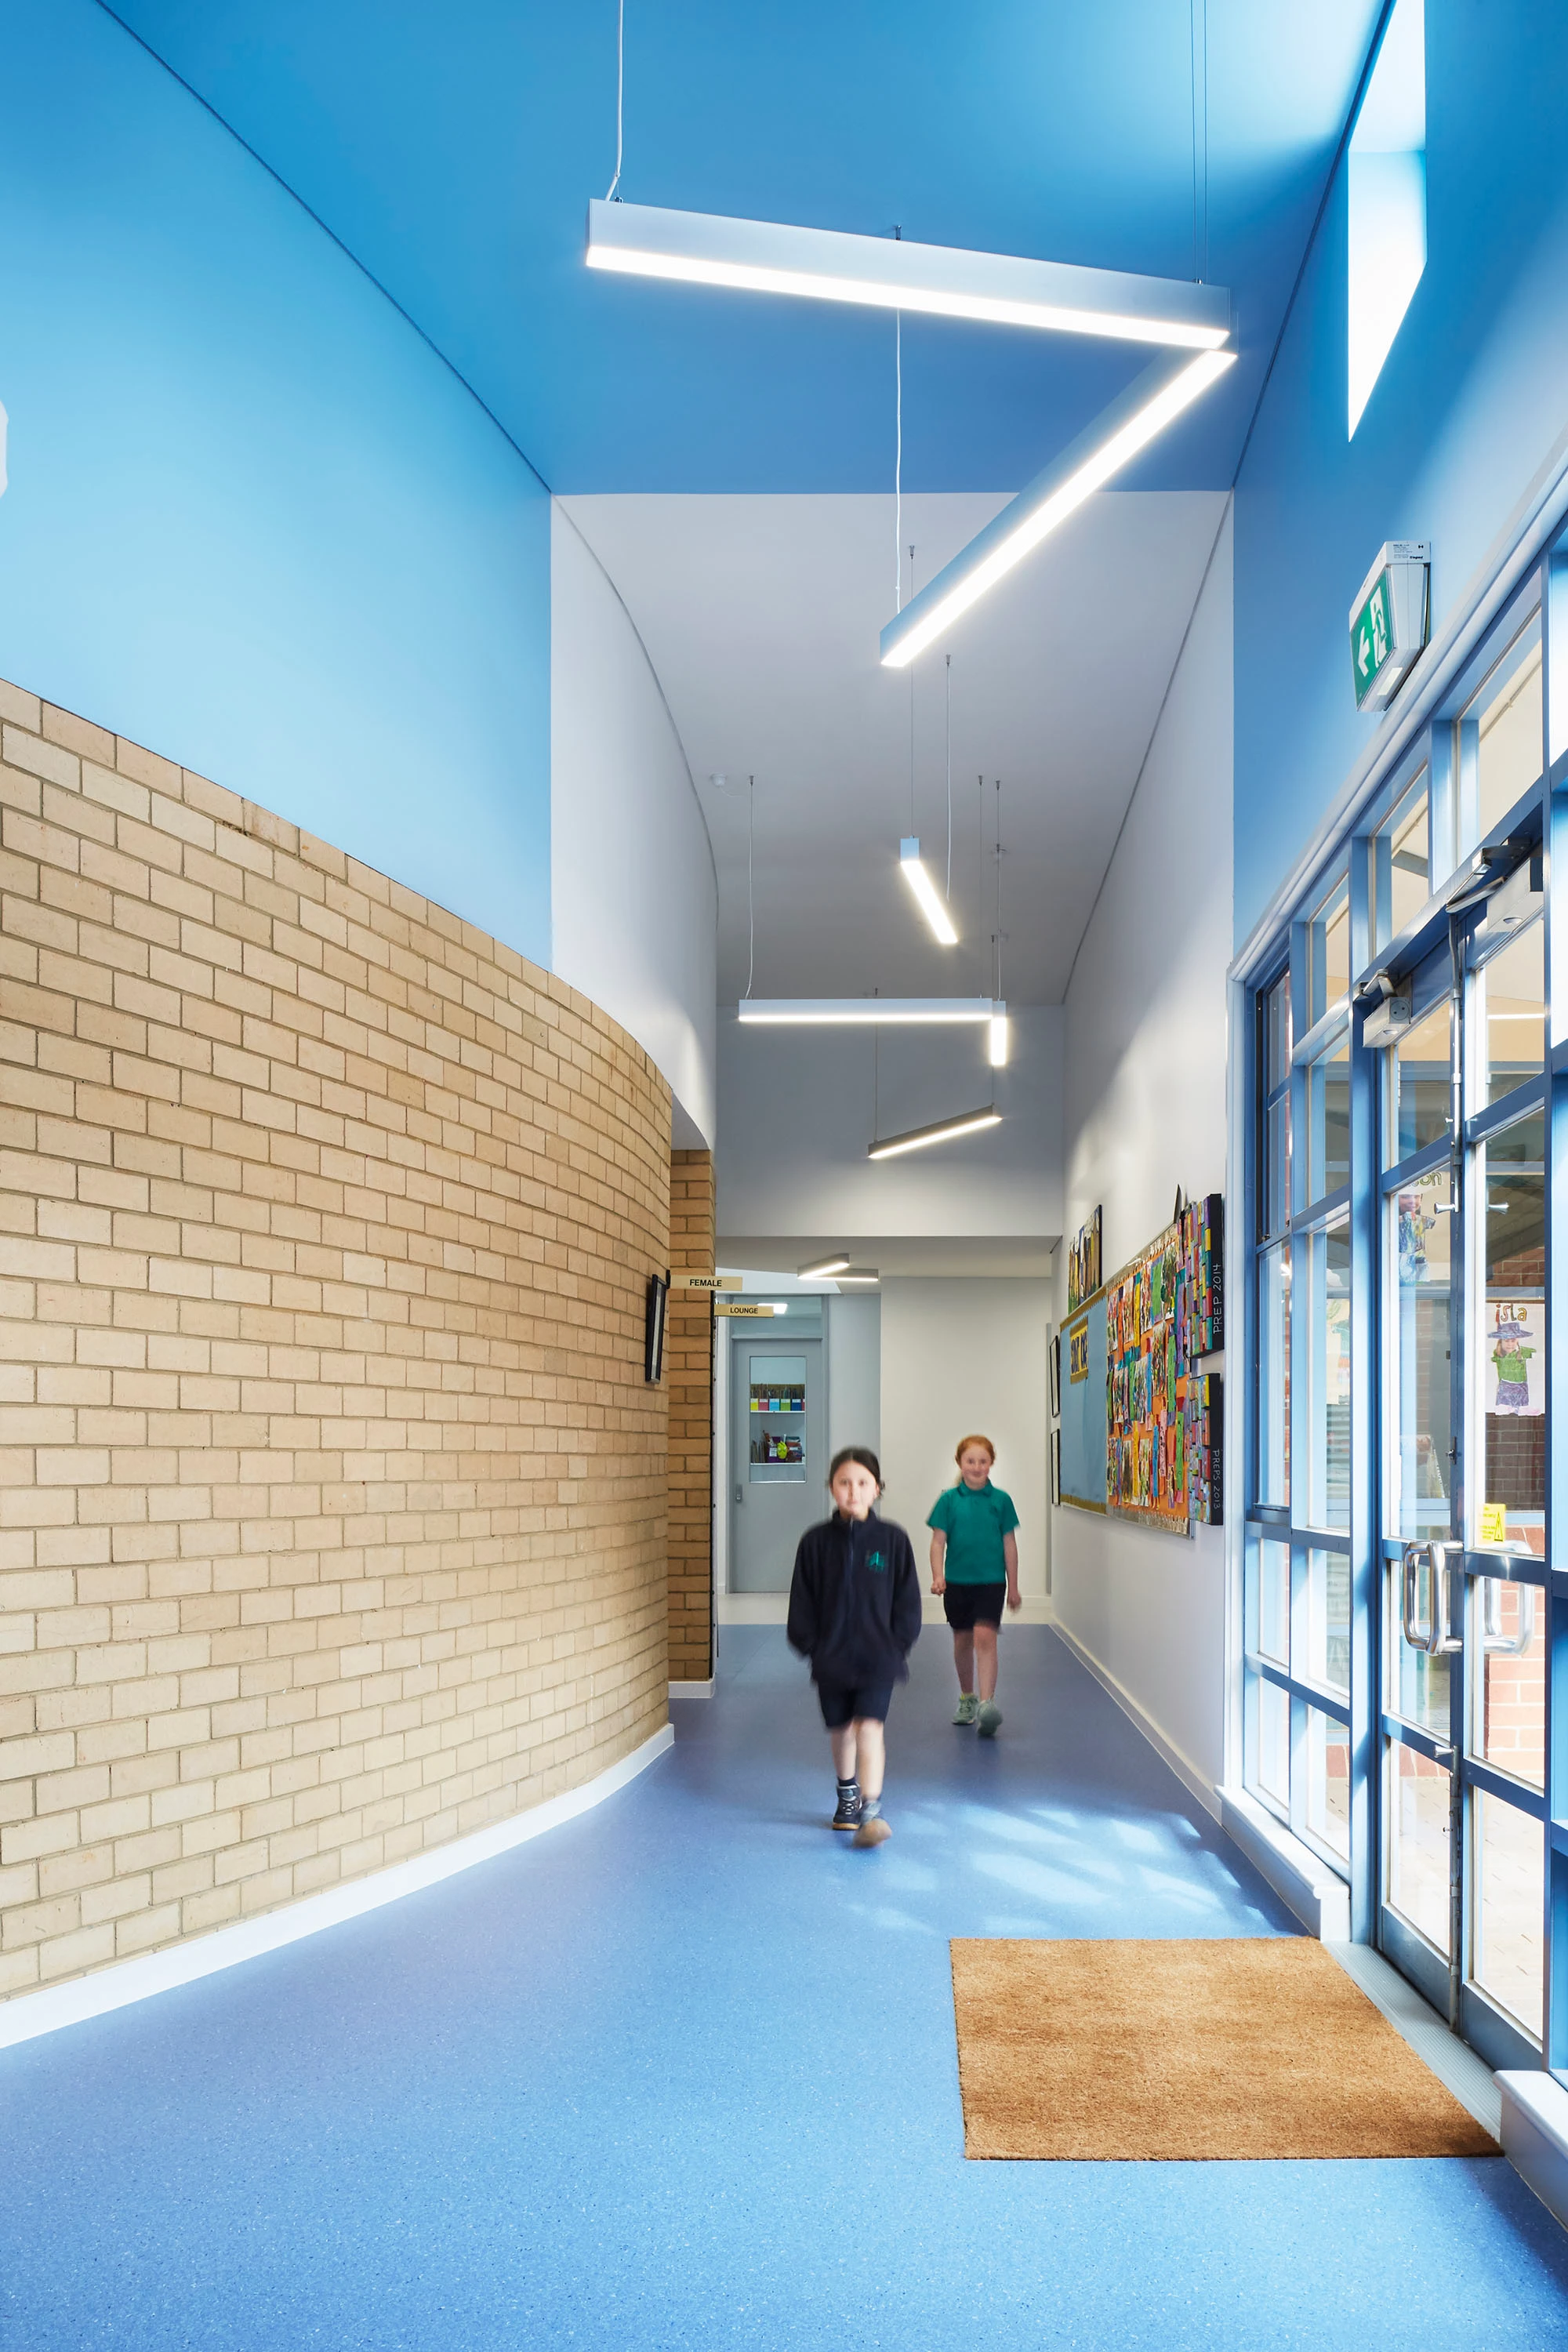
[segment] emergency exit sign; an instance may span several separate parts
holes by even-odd
[[[1352,675],[1357,709],[1385,708],[1428,640],[1430,544],[1424,542],[1387,542],[1381,550],[1350,612],[1350,640]]]

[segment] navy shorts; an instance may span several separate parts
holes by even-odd
[[[1006,1583],[1002,1580],[994,1582],[947,1582],[943,1597],[945,1616],[950,1626],[956,1632],[972,1631],[977,1623],[999,1628],[1006,1596]]]
[[[865,1684],[856,1686],[842,1686],[818,1683],[817,1692],[825,1726],[830,1732],[845,1727],[857,1719],[886,1720],[890,1705],[893,1686],[890,1682],[882,1684]]]

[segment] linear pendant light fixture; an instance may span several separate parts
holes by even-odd
[[[1217,349],[1231,331],[1228,291],[1206,285],[919,243],[595,199],[589,204],[586,261],[591,268],[630,275],[806,298],[1196,350]]]
[[[1229,350],[1208,350],[1194,359],[1163,356],[1152,363],[909,603],[880,633],[881,665],[903,668],[1230,369],[1237,354]]]
[[[919,837],[910,835],[900,840],[900,868],[938,942],[946,946],[956,945],[958,936],[946,908],[922,862]]]
[[[797,1268],[797,1277],[801,1279],[828,1278],[845,1272],[850,1267],[852,1261],[847,1253],[838,1252],[818,1261],[809,1262]]]
[[[867,1153],[869,1160],[881,1160],[989,1129],[1001,1123],[1002,1116],[993,1106],[957,1115],[873,1143]]]
[[[989,1023],[1006,1013],[1005,1005],[990,999],[853,997],[813,999],[742,999],[737,1008],[741,1024],[779,1026],[908,1025],[942,1025]]]

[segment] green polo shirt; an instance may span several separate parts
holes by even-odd
[[[961,1483],[943,1491],[928,1517],[927,1525],[946,1534],[947,1546],[943,1562],[943,1579],[951,1583],[981,1584],[1004,1582],[1006,1573],[1002,1538],[1020,1524],[1010,1496],[989,1481],[976,1491]]]

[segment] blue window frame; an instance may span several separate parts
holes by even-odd
[[[1553,1496],[1568,1493],[1568,1414],[1553,1412],[1553,1365],[1568,1361],[1568,1310],[1552,1269],[1568,1234],[1568,529],[1453,669],[1431,718],[1401,740],[1271,944],[1249,960],[1247,1026],[1246,1278],[1245,1493],[1237,1536],[1241,1777],[1248,1791],[1349,1885],[1352,1935],[1377,1943],[1492,2063],[1568,2065],[1568,1567],[1554,1538]]]

